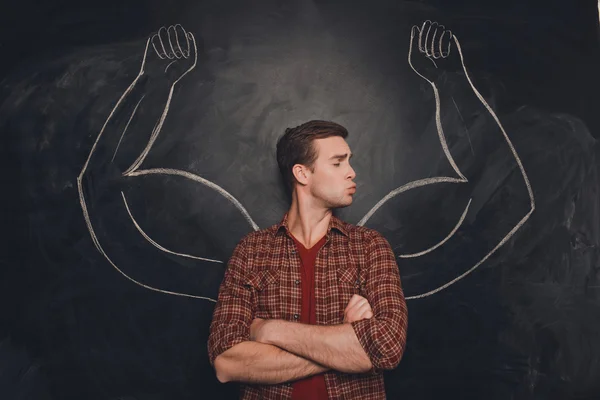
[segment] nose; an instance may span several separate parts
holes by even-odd
[[[349,170],[348,172],[347,179],[351,180],[355,179],[356,175],[355,171],[354,170],[351,166],[349,166]]]

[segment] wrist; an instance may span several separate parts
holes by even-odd
[[[263,329],[263,333],[261,342],[265,344],[275,345],[277,346],[279,342],[280,322],[282,321],[276,320],[266,320]]]
[[[173,84],[170,79],[162,74],[156,74],[146,71],[140,75],[140,83],[148,90],[155,92],[168,92]]]

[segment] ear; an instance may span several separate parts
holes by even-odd
[[[296,164],[292,167],[292,171],[295,178],[298,182],[300,184],[304,186],[308,184],[308,179],[310,171],[309,171],[307,167],[301,164]]]

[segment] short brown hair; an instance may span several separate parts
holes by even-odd
[[[284,134],[277,140],[277,161],[281,175],[285,184],[287,192],[290,196],[294,188],[295,178],[292,172],[292,167],[296,164],[301,164],[306,166],[313,171],[314,163],[317,158],[317,153],[313,144],[313,140],[335,136],[339,136],[345,138],[349,135],[346,128],[334,122],[319,120],[313,120],[302,124],[294,128],[287,128]]]

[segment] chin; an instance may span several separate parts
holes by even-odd
[[[342,201],[335,203],[334,204],[331,208],[343,208],[347,207],[351,205],[353,200],[352,201],[352,198],[346,201]]]

